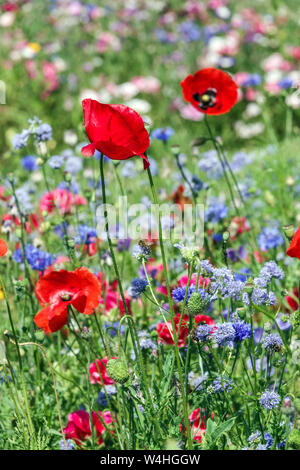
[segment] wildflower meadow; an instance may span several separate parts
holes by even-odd
[[[99,451],[99,460],[120,451],[161,452],[171,455],[200,455],[204,451],[283,451],[300,449],[300,121],[300,4],[298,0],[87,0],[6,0],[0,2],[0,150],[0,450],[44,451]],[[149,459],[146,464],[163,463]]]

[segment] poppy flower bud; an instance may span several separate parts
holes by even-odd
[[[127,368],[126,364],[116,359],[110,359],[107,363],[106,369],[109,376],[113,380],[118,383],[123,384],[127,382],[129,378],[129,372]]]
[[[191,295],[188,302],[188,310],[191,315],[196,315],[200,313],[203,309],[204,304],[203,299],[200,293],[199,292],[195,292],[191,294]]]
[[[230,235],[228,231],[224,231],[226,232],[223,232],[223,240],[225,243],[229,240],[230,236]]]
[[[245,285],[245,290],[248,294],[252,294],[253,290],[255,286],[255,285],[252,279],[249,278]]]
[[[290,225],[284,225],[282,228],[283,231],[287,238],[290,240],[293,238],[295,230],[293,225],[289,224]]]
[[[172,144],[171,149],[172,154],[176,156],[177,154],[178,156],[180,152],[180,148],[179,145],[173,145]]]
[[[67,244],[69,248],[75,248],[75,240],[71,238],[67,240]]]

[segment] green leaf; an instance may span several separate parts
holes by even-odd
[[[230,430],[234,424],[236,418],[232,418],[220,424],[212,433],[210,437],[213,442],[217,442],[217,441],[222,435]]]

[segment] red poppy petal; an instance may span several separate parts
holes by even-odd
[[[142,119],[139,114],[129,107],[122,105],[116,105],[102,104],[95,100],[87,99],[82,102],[84,115],[85,127],[88,137],[91,142],[96,144],[96,148],[107,156],[114,159],[125,159],[137,155],[145,154],[144,153],[150,145],[149,136]]]
[[[290,245],[287,250],[286,253],[288,256],[293,257],[300,259],[300,226],[299,226],[292,239]]]
[[[8,247],[5,241],[1,239],[0,240],[0,257],[5,256],[8,250]]]
[[[96,148],[95,144],[93,143],[90,144],[85,146],[81,149],[82,156],[83,155],[87,157],[90,157],[94,155]]]
[[[44,333],[49,333],[57,331],[63,327],[68,321],[67,313],[67,309],[60,313],[60,315],[56,315],[49,320],[49,318],[51,315],[51,307],[49,306],[40,311],[39,313],[35,315],[34,320],[36,326],[43,329]]]

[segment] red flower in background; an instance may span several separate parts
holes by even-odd
[[[184,210],[184,206],[188,204],[192,204],[192,203],[191,199],[185,196],[184,197],[184,193],[185,189],[183,185],[180,185],[175,191],[172,195],[170,199],[176,204],[179,205],[180,209],[183,210]]]
[[[79,410],[69,414],[67,426],[64,429],[66,439],[71,439],[80,445],[84,440],[88,439],[91,435],[91,430],[89,417],[89,413],[84,410]],[[109,411],[103,412],[96,412],[92,411],[92,418],[93,426],[95,427],[99,445],[103,443],[103,435],[105,431],[105,427],[102,423],[102,419],[107,426],[112,422],[112,417]],[[99,415],[101,419],[100,421]]]
[[[143,121],[139,114],[132,109],[124,105],[112,104],[102,104],[95,100],[87,99],[82,101],[85,125],[87,135],[91,143],[87,146],[83,147],[81,151],[84,156],[92,156],[96,149],[108,157],[115,160],[124,160],[136,156],[140,156],[144,161],[144,170],[149,166],[149,162],[147,158],[144,154],[150,145],[149,137]]]
[[[168,325],[164,322],[157,324],[156,328],[157,334],[158,332],[159,341],[170,345],[174,345],[172,324],[169,320]],[[178,342],[178,347],[182,347],[185,346],[186,339],[188,335],[189,331],[189,316],[184,314],[181,324],[179,337]],[[197,325],[203,322],[209,325],[214,325],[214,322],[212,318],[206,315],[195,315],[195,321]],[[176,334],[178,334],[180,319],[181,315],[179,313],[173,317],[176,331]]]
[[[298,310],[299,304],[299,292],[297,287],[293,289],[292,296],[291,294],[286,296],[285,298],[290,308],[294,311]]]
[[[103,294],[100,300],[100,304],[104,304],[104,312],[106,313],[115,308],[119,308],[120,313],[122,317],[126,313],[124,303],[120,294],[118,290],[118,281],[116,280],[108,285],[106,281],[102,279],[102,273],[97,273],[97,277],[103,287]],[[127,306],[128,312],[131,316],[132,313],[131,308],[131,299],[125,292],[125,301]]]
[[[101,292],[101,287],[97,277],[84,267],[71,271],[62,270],[58,271],[53,271],[41,277],[36,285],[35,293],[43,308],[34,318],[34,322],[38,327],[43,329],[45,333],[49,333],[57,331],[63,327],[68,321],[68,313],[67,306],[71,305],[79,312],[85,314],[92,314],[99,303]]]
[[[8,247],[6,243],[3,239],[0,239],[0,257],[4,256],[4,254],[5,256],[8,250]]]
[[[89,379],[92,384],[94,384],[98,383],[101,385],[110,385],[115,383],[114,380],[109,377],[106,370],[106,366],[108,361],[108,357],[104,357],[106,358],[100,359],[102,360],[96,359],[96,361],[90,364],[89,371],[90,374]],[[116,357],[112,357],[112,359],[116,359]],[[100,373],[101,375],[101,379],[100,377]]]
[[[191,428],[193,440],[197,441],[202,442],[202,439],[206,431],[206,419],[201,417],[201,409],[197,408],[190,414],[189,419],[190,422],[192,426]]]
[[[291,257],[295,257],[299,259],[300,259],[300,226],[299,226],[292,239],[289,247],[286,252],[287,255]]]
[[[206,68],[196,72],[194,75],[188,75],[181,83],[183,95],[186,101],[190,103],[199,111],[206,114],[217,115],[226,113],[233,107],[237,100],[238,96],[238,89],[237,85],[227,73],[217,69],[211,68]]]
[[[77,205],[86,205],[87,203],[86,199],[79,195],[74,196],[69,190],[57,188],[57,189],[51,191],[44,194],[41,199],[39,208],[42,213],[45,209],[49,214],[57,207],[60,213],[63,215],[71,212],[73,208]]]

